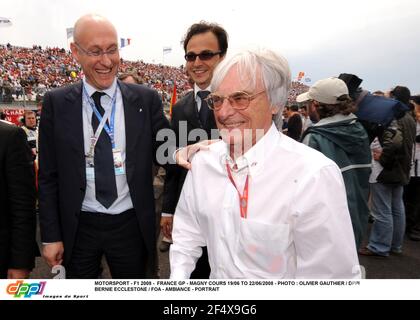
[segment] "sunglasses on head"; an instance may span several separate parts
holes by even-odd
[[[202,61],[204,61],[209,60],[214,57],[214,56],[223,53],[220,51],[213,52],[211,51],[203,51],[202,53],[196,54],[192,52],[188,52],[184,57],[185,57],[186,61],[193,62],[195,61],[198,56]]]

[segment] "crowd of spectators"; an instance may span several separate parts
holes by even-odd
[[[306,85],[301,82],[295,81],[293,81],[292,84],[291,88],[289,92],[288,102],[289,104],[293,104],[296,103],[296,97],[302,93],[306,92],[309,90],[309,86]]]
[[[41,46],[35,45],[31,48],[8,45],[0,45],[0,102],[9,103],[16,101],[35,101],[41,98],[46,91],[61,86],[77,81],[83,77],[80,67],[69,51],[62,48],[51,48],[47,46],[44,50]],[[142,61],[129,61],[121,59],[120,72],[136,72],[144,84],[157,90],[161,95],[165,105],[169,104],[172,94],[175,80],[178,98],[192,88],[183,66],[175,67],[158,64],[146,63]],[[307,91],[308,87],[300,82],[293,82],[289,98],[290,103],[294,102],[298,94]]]
[[[3,102],[9,102],[22,99],[25,93],[27,100],[34,100],[37,94],[42,96],[46,90],[64,85],[75,80],[71,76],[72,71],[78,72],[79,68],[67,50],[56,48],[47,48],[43,49],[35,45],[31,48],[16,47],[8,44],[5,46],[0,46],[0,86],[2,89],[0,93]]]

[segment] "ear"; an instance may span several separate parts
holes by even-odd
[[[72,55],[76,61],[79,61],[79,51],[77,47],[73,41],[70,45],[70,49],[72,53]]]

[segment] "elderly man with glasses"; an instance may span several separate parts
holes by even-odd
[[[273,122],[273,115],[280,114],[287,99],[290,82],[290,72],[287,61],[271,50],[243,52],[222,61],[215,70],[211,85],[213,90],[206,101],[213,111],[217,125],[223,140],[209,146],[209,150],[197,153],[192,161],[192,167],[187,176],[175,214],[172,236],[174,242],[170,251],[171,279],[189,278],[203,246],[207,245],[212,278],[357,278],[361,276],[343,180],[339,169],[335,163],[320,153],[278,132]]]

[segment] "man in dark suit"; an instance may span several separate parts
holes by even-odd
[[[80,64],[84,73],[84,81],[52,91],[45,95],[40,127],[39,142],[40,171],[39,180],[41,235],[43,244],[43,256],[51,266],[64,264],[67,278],[97,278],[100,271],[101,256],[105,255],[113,278],[144,278],[146,269],[153,268],[156,243],[154,201],[152,181],[152,164],[159,146],[155,136],[160,129],[169,128],[169,124],[164,115],[160,98],[155,91],[139,85],[122,83],[116,77],[120,60],[117,33],[113,25],[106,19],[97,15],[85,15],[77,21],[74,28],[74,41],[71,45],[72,54]]]
[[[15,126],[0,121],[0,278],[27,278],[35,263],[35,256],[37,251],[35,239],[36,226],[35,203],[35,186],[34,169],[31,150],[28,145],[25,132],[21,129]]]
[[[194,89],[174,105],[172,113],[171,125],[177,137],[177,144],[179,148],[199,141],[218,137],[217,131],[213,130],[217,128],[213,113],[208,107],[205,99],[210,92],[210,83],[213,75],[213,71],[218,64],[224,57],[227,51],[228,45],[228,36],[225,30],[219,25],[202,22],[192,25],[187,32],[183,42],[186,62],[186,68],[188,75],[194,83]],[[162,231],[165,237],[171,238],[173,215],[187,174],[187,170],[179,167],[174,167],[173,170],[168,170],[166,178],[161,223]],[[202,256],[198,262],[195,271],[192,273],[191,278],[208,278],[210,271],[206,250],[204,247]],[[179,136],[182,132],[186,132],[190,137],[186,140]]]

